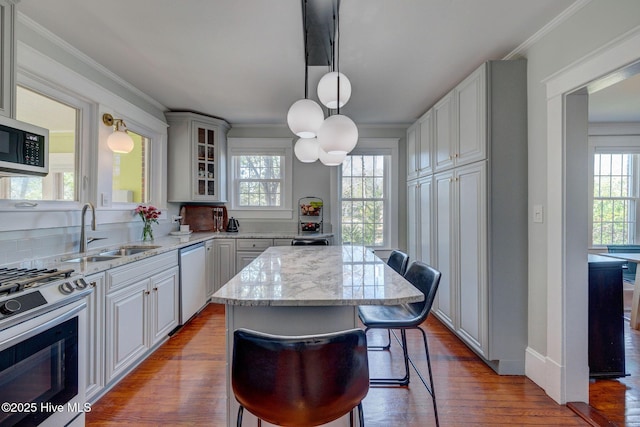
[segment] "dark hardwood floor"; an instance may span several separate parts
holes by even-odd
[[[628,320],[625,324],[625,360],[627,377],[609,380],[605,379],[591,380],[589,390],[589,405],[596,409],[608,419],[619,426],[640,426],[640,332],[629,328]]]
[[[225,380],[224,305],[210,304],[201,314],[175,335],[114,388],[93,405],[92,410],[87,416],[87,426],[118,426],[129,423],[138,426],[225,426]],[[588,425],[564,405],[558,405],[530,380],[521,376],[498,376],[473,354],[469,349],[434,318],[430,316],[425,326],[428,333],[441,426],[509,426],[520,425],[564,426]],[[366,425],[370,427],[419,427],[435,425],[430,398],[416,377],[408,388],[371,388],[363,403]],[[400,367],[401,353],[396,346],[391,353],[381,352],[370,353],[371,372],[381,374]],[[408,332],[410,353],[421,371],[426,373],[426,363],[419,335],[413,331]]]

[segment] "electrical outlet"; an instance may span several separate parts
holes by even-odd
[[[171,217],[172,222],[180,221],[182,218],[181,216],[173,215]]]

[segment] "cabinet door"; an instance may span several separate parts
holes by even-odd
[[[214,264],[215,286],[214,292],[227,283],[236,273],[236,243],[235,239],[214,239]]]
[[[150,279],[150,293],[147,297],[151,299],[149,314],[150,313],[149,325],[150,327],[149,335],[151,340],[149,347],[161,340],[179,324],[179,278],[179,267],[174,267],[155,276]]]
[[[148,350],[147,314],[148,307],[147,300],[149,279],[144,279],[112,293],[106,296],[106,382],[110,381],[123,372],[140,357]]]
[[[433,261],[432,253],[431,230],[432,204],[431,198],[432,184],[432,177],[421,178],[418,185],[418,197],[419,203],[418,216],[419,222],[417,235],[419,236],[419,259],[423,262],[432,265]]]
[[[431,154],[433,135],[433,113],[430,109],[419,121],[419,126],[417,150],[418,152],[417,156],[418,164],[418,175],[421,176],[431,173],[432,169]]]
[[[455,154],[455,160],[456,166],[459,166],[486,159],[486,63],[478,69],[457,86],[456,91],[457,122],[458,124],[457,150]]]
[[[104,327],[105,323],[104,310],[105,281],[104,272],[89,276],[85,276],[85,281],[95,290],[87,298],[87,317],[88,321],[87,346],[87,350],[86,397],[87,401],[92,401],[93,397],[103,389],[104,385]]]
[[[236,273],[240,272],[243,268],[247,266],[260,255],[262,251],[255,252],[247,251],[243,251],[241,252],[237,252],[236,259]]]
[[[417,159],[419,139],[418,141],[419,124],[417,123],[408,128],[407,133],[406,139],[407,161],[407,180],[413,179],[418,176],[418,157]]]
[[[488,248],[486,236],[486,163],[480,162],[472,165],[456,169],[456,178],[458,214],[458,236],[459,306],[459,312],[458,333],[471,345],[484,355],[487,349],[487,341],[488,321],[486,308],[488,304],[487,297],[487,252]]]
[[[455,309],[455,293],[456,274],[454,266],[453,252],[454,248],[452,224],[454,211],[453,200],[453,172],[444,172],[434,176],[434,189],[433,193],[436,206],[433,221],[434,225],[433,232],[435,266],[442,274],[437,295],[436,313],[440,319],[450,327],[454,329]]]
[[[193,168],[194,175],[193,180],[194,184],[192,196],[194,200],[219,200],[217,176],[217,127],[209,126],[203,123],[197,122],[193,122],[193,148],[195,152],[193,158],[195,164]]]
[[[419,201],[418,196],[418,185],[417,181],[410,181],[407,185],[407,252],[411,260],[420,259],[420,254],[417,237],[418,235]]]
[[[453,105],[454,99],[453,92],[450,92],[434,106],[433,111],[434,116],[433,121],[434,125],[434,129],[433,133],[434,137],[433,143],[434,149],[434,170],[437,172],[453,167],[454,163],[455,146],[454,120],[454,110]]]
[[[10,117],[14,117],[15,87],[15,54],[16,48],[14,23],[16,19],[15,5],[16,1],[0,0],[0,42],[1,46],[0,57],[0,115]]]
[[[206,295],[208,299],[215,291],[216,287],[216,282],[214,273],[216,268],[214,266],[215,262],[214,249],[213,241],[210,240],[205,243],[206,255]]]

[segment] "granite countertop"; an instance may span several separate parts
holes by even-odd
[[[361,247],[353,246],[275,246],[269,248],[213,295],[212,301],[229,305],[258,306],[319,306],[342,305],[394,305],[423,300],[423,294],[371,252]]]
[[[331,233],[297,235],[297,233],[275,232],[266,233],[262,232],[194,232],[190,234],[177,236],[169,235],[159,237],[149,242],[135,241],[88,251],[84,253],[69,253],[52,256],[45,259],[34,260],[27,263],[16,263],[10,266],[16,266],[30,268],[48,268],[73,269],[78,273],[85,275],[97,273],[113,268],[153,256],[214,239],[292,239],[297,237],[312,238],[324,238],[333,237]],[[77,262],[68,262],[67,260],[97,255],[118,248],[132,246],[148,246],[149,250],[132,255],[122,256],[109,260],[94,262],[81,261]]]

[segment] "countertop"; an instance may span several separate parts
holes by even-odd
[[[214,294],[211,301],[230,305],[253,306],[279,306],[394,305],[423,300],[423,294],[370,251],[358,246],[275,246],[270,247]]]
[[[31,262],[30,268],[50,268],[73,269],[77,272],[86,275],[97,273],[113,268],[153,256],[214,239],[282,239],[305,238],[329,238],[334,236],[330,233],[320,233],[300,235],[296,233],[276,232],[263,233],[265,232],[194,232],[187,235],[176,236],[168,235],[157,238],[149,242],[133,241],[80,253],[66,253]],[[64,260],[95,255],[114,249],[128,246],[148,246],[150,250],[136,254],[119,257],[111,260],[95,262],[68,262]],[[24,268],[24,262],[19,265]],[[17,266],[16,263],[10,266]]]

